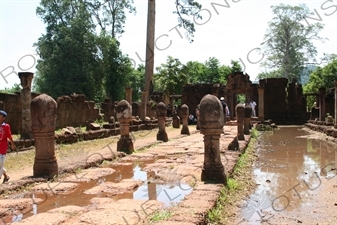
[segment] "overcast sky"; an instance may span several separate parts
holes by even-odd
[[[194,61],[204,62],[211,57],[217,57],[223,65],[229,65],[231,60],[239,60],[246,73],[250,75],[253,82],[257,74],[263,71],[259,66],[259,62],[263,57],[255,50],[260,47],[269,22],[273,17],[270,6],[282,3],[296,5],[304,2],[315,15],[314,19],[307,19],[308,24],[319,21],[326,26],[319,36],[329,38],[325,43],[315,42],[320,57],[324,53],[337,53],[337,0],[315,0],[300,1],[254,0],[198,0],[202,5],[203,20],[197,21],[194,42],[190,43],[184,35],[184,29],[174,29],[177,25],[177,17],[172,12],[174,8],[173,0],[156,0],[156,35],[155,66],[165,63],[168,56],[180,59],[182,63],[193,60]],[[40,1],[28,0],[0,0],[0,71],[4,77],[0,76],[0,89],[11,87],[16,83],[20,83],[18,78],[12,71],[19,72],[25,71],[36,72],[35,65],[37,58],[33,44],[45,31],[45,26],[36,15],[35,11]],[[142,63],[145,57],[147,6],[147,0],[135,0],[137,11],[137,15],[127,14],[126,32],[120,38],[122,52],[128,54],[133,60],[137,66]]]

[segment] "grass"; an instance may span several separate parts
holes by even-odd
[[[256,138],[259,132],[253,129],[252,132],[252,138],[248,146],[243,154],[242,154],[234,168],[233,172],[230,176],[227,181],[227,185],[221,191],[220,196],[216,203],[214,208],[209,211],[206,217],[207,224],[232,224],[230,221],[233,216],[236,216],[233,212],[237,207],[238,202],[246,198],[246,196],[252,193],[255,187],[254,182],[252,178],[252,169],[253,163],[255,159],[255,152]]]
[[[14,170],[18,170],[25,169],[27,166],[32,165],[33,165],[34,162],[35,152],[34,150],[31,150],[22,152],[7,154],[6,157],[5,164],[5,168],[9,171]]]
[[[162,210],[155,211],[149,218],[149,219],[151,223],[163,220],[169,219],[173,214],[174,213],[166,209],[162,209]]]
[[[120,137],[119,135],[105,138],[92,140],[88,141],[81,141],[76,143],[68,144],[55,144],[55,152],[58,163],[60,164],[61,160],[69,161],[70,163],[74,161],[79,160],[78,156],[87,156],[91,152],[96,151],[100,149],[111,148],[111,150],[116,151],[115,146]],[[33,174],[33,168],[35,153],[35,147],[34,149],[16,153],[14,152],[7,154],[5,163],[5,167],[10,175],[11,171],[19,171],[25,169],[31,170]],[[133,141],[141,140],[147,138],[153,138],[153,142],[155,142],[158,129],[158,128],[150,130],[131,132],[135,139]],[[142,149],[136,149],[135,153],[136,152],[142,152],[148,148],[156,146],[158,143],[149,146]],[[166,132],[173,132],[178,130],[171,127],[166,127]],[[13,135],[13,139],[18,139],[20,135]],[[82,129],[86,129],[83,126]]]

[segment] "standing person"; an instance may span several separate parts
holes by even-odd
[[[230,115],[228,106],[227,105],[225,102],[225,101],[224,97],[221,97],[220,100],[223,107],[223,110],[225,117]]]
[[[8,148],[8,140],[9,140],[11,144],[11,148],[14,150],[15,149],[15,145],[12,138],[11,132],[10,125],[4,122],[7,116],[7,114],[5,111],[1,110],[0,111],[0,180],[3,173],[4,176],[3,183],[7,182],[10,178],[7,174],[5,169],[4,166],[5,159]]]
[[[256,113],[255,108],[257,104],[256,103],[253,99],[251,102],[250,100],[250,105],[252,109],[252,116],[255,117],[256,117]]]

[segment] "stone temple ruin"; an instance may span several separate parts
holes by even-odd
[[[219,98],[224,97],[230,112],[230,120],[236,120],[236,107],[238,103],[237,98],[238,95],[244,95],[246,105],[251,99],[257,103],[256,112],[257,118],[251,120],[259,121],[270,120],[279,125],[296,124],[305,124],[308,120],[325,121],[326,115],[335,116],[335,103],[334,90],[326,90],[322,87],[318,93],[304,94],[301,84],[297,84],[295,80],[289,83],[286,78],[275,78],[263,79],[257,84],[250,82],[249,75],[241,72],[236,72],[228,76],[228,82],[226,85],[216,84],[188,84],[184,87],[181,95],[166,96],[161,93],[156,92],[151,95],[152,103],[146,106],[147,118],[157,120],[157,109],[153,102],[159,103],[162,102],[166,105],[167,117],[179,121],[178,123],[183,124],[183,119],[184,106],[188,107],[189,113],[196,117],[197,115],[196,109],[203,97],[209,93]],[[117,118],[117,106],[118,102],[112,102],[109,98],[100,104],[100,110],[95,102],[86,100],[86,96],[79,94],[74,94],[69,96],[61,96],[54,100],[58,103],[57,112],[56,129],[61,129],[68,126],[76,127],[81,126],[85,126],[97,120],[108,121],[112,118]],[[26,103],[40,94],[35,93],[31,93],[30,89],[33,73],[19,73],[23,90],[14,94],[8,94],[0,93],[0,109],[10,112],[7,122],[11,124],[12,132],[20,134],[22,139],[28,139],[32,138],[32,134],[28,127],[31,122],[29,118],[30,113]],[[132,109],[133,124],[139,125],[143,123],[134,119],[141,117],[144,105],[138,102],[132,102],[132,88],[126,88],[126,97]],[[307,109],[307,96],[315,96],[317,105],[311,109]],[[174,105],[176,99],[181,99],[181,105]],[[130,127],[130,129],[139,129]],[[19,120],[16,118],[23,118]],[[114,123],[112,125],[116,127]]]

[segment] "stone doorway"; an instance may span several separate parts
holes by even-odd
[[[250,100],[253,100],[257,102],[257,91],[254,91],[255,89],[257,90],[257,83],[255,88],[252,83],[248,74],[241,72],[237,72],[230,74],[228,77],[228,81],[226,87],[226,92],[225,99],[230,111],[230,116],[231,120],[235,120],[236,119],[235,108],[238,103],[246,103],[246,104],[250,102]],[[245,102],[239,102],[240,99]],[[244,98],[242,97],[240,96],[244,96]]]

